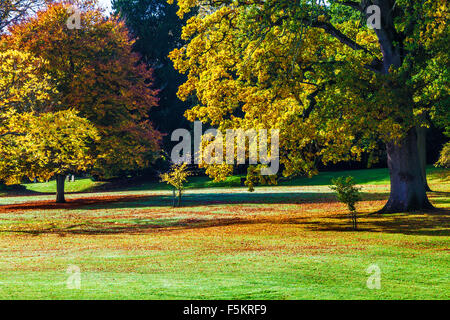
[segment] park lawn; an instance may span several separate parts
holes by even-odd
[[[305,186],[284,185],[273,187],[260,187],[253,193],[246,192],[245,188],[213,188],[191,189],[186,192],[183,208],[172,208],[170,190],[128,190],[113,192],[70,194],[68,204],[61,205],[53,204],[53,194],[0,198],[0,299],[446,299],[450,298],[449,255],[450,182],[447,175],[438,172],[428,178],[433,192],[428,195],[439,211],[379,216],[372,213],[382,207],[388,196],[389,185],[370,180],[363,187],[363,200],[358,206],[360,231],[350,232],[345,206],[337,202],[325,183]],[[72,264],[81,270],[81,289],[68,289],[66,271]],[[381,289],[369,289],[366,284],[369,275],[366,271],[373,264],[381,269]]]
[[[305,177],[296,177],[278,182],[280,186],[311,186],[318,185],[327,186],[331,184],[331,180],[340,176],[353,176],[357,184],[363,185],[367,184],[376,185],[384,185],[389,184],[390,179],[388,169],[384,168],[378,169],[353,170],[349,171],[329,171],[321,172],[317,175],[311,178]],[[186,189],[212,188],[228,188],[241,186],[241,176],[230,176],[225,181],[215,182],[207,177],[190,177]],[[72,182],[68,182],[64,185],[67,193],[86,192],[108,189],[108,182],[94,181],[88,178],[82,178]],[[55,180],[44,183],[33,183],[23,184],[24,189],[29,192],[36,193],[56,193],[56,182]],[[170,186],[160,183],[142,183],[126,186],[125,189],[137,191],[144,190],[169,190]],[[441,180],[450,180],[450,170],[428,166],[427,171],[428,179]],[[0,189],[0,196],[2,194]]]

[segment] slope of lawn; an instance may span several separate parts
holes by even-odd
[[[208,188],[187,190],[181,208],[172,208],[170,190],[130,190],[96,193],[68,194],[68,204],[54,204],[52,194],[0,198],[0,299],[446,299],[450,298],[449,220],[450,208],[450,183],[444,171],[428,176],[433,192],[428,195],[439,211],[379,216],[371,214],[382,207],[388,196],[388,189],[380,170],[359,172],[351,171],[352,175],[364,182],[362,202],[358,204],[360,231],[350,231],[345,206],[337,202],[325,183],[332,175],[316,177],[316,185],[284,185],[273,187],[260,187],[252,194],[241,188]],[[367,288],[368,267],[374,265],[381,271],[381,289]],[[81,289],[70,289],[66,283],[74,275],[66,271],[80,269]],[[381,181],[369,180],[379,176]]]
[[[381,169],[372,169],[345,171],[321,172],[317,175],[311,178],[303,177],[297,177],[279,182],[279,186],[311,186],[318,185],[327,186],[331,184],[331,180],[340,176],[346,176],[350,175],[354,177],[357,184],[386,185],[390,183],[388,169],[383,168]],[[241,187],[241,176],[232,176],[221,182],[215,182],[207,177],[191,177],[187,185],[187,189],[207,188],[218,188]],[[74,182],[67,182],[65,185],[66,192],[89,192],[97,189],[102,190],[108,189],[108,183],[104,182],[96,182],[84,177],[83,179],[78,179]],[[34,183],[24,184],[23,187],[28,191],[38,193],[56,193],[56,181],[50,181],[45,183]],[[427,171],[428,179],[435,180],[446,180],[450,179],[450,170],[428,166]],[[167,190],[171,188],[165,184],[157,183],[142,183],[140,184],[126,186],[126,190]]]
[[[89,178],[84,178],[80,179],[77,179],[73,182],[65,182],[65,191],[69,193],[74,192],[87,192],[95,188],[104,184],[103,182],[96,182]],[[56,193],[56,180],[52,180],[44,183],[29,183],[23,185],[26,190],[38,193]]]

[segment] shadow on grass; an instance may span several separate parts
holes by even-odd
[[[410,235],[437,236],[450,236],[450,210],[437,209],[431,212],[419,212],[388,215],[367,215],[359,217],[358,230],[354,231],[350,229],[350,223],[349,218],[344,215],[330,219],[323,219],[319,221],[300,222],[306,225],[311,231],[329,231],[342,232],[346,231],[358,232],[388,233]]]
[[[40,210],[58,210],[65,209],[70,210],[83,208],[84,209],[89,209],[89,206],[99,205],[103,208],[108,208],[112,205],[120,203],[124,208],[128,202],[137,202],[157,196],[100,196],[102,197],[86,198],[81,198],[67,201],[66,203],[57,203],[53,200],[39,201],[27,202],[18,204],[6,205],[0,205],[0,214],[17,211]]]
[[[28,234],[36,236],[44,234],[56,234],[60,236],[77,235],[108,235],[121,234],[136,235],[140,234],[162,232],[166,233],[175,231],[203,229],[220,227],[270,224],[273,231],[273,225],[289,225],[293,227],[298,226],[300,230],[307,230],[315,232],[348,232],[355,235],[362,232],[431,236],[450,236],[449,224],[450,210],[437,210],[432,213],[420,212],[412,214],[404,214],[371,216],[365,215],[359,218],[358,231],[352,231],[349,219],[345,214],[338,214],[317,218],[306,215],[301,217],[253,217],[245,218],[241,217],[219,218],[191,218],[183,219],[179,218],[151,219],[132,219],[127,222],[99,221],[101,222],[92,221],[75,224],[65,227],[51,226],[45,229],[35,229],[9,230],[3,232]]]
[[[136,234],[152,232],[168,232],[176,230],[200,229],[236,225],[265,224],[286,224],[294,226],[298,226],[311,231],[350,232],[348,217],[344,214],[325,214],[321,216],[308,215],[306,212],[304,216],[291,217],[278,215],[273,217],[240,217],[218,218],[206,217],[183,219],[176,216],[169,219],[133,219],[126,222],[88,221],[64,227],[51,226],[45,229],[22,230],[8,230],[3,232],[22,233],[35,235],[46,234],[58,234],[62,236],[73,234],[97,235],[104,234]],[[361,215],[359,222],[359,232],[388,233],[397,233],[411,235],[449,236],[449,226],[450,210],[436,210],[432,212],[418,212],[410,214],[380,215]],[[64,204],[57,204],[52,201],[30,202],[21,204],[7,205],[0,206],[0,213],[21,212],[31,210],[95,210],[149,208],[154,207],[171,207],[172,199],[171,195],[146,195],[144,196],[106,196],[76,199]],[[183,201],[183,207],[205,207],[219,205],[248,204],[262,205],[267,204],[281,205],[286,204],[337,203],[334,193],[293,192],[285,193],[243,193],[191,193],[184,196]],[[389,193],[363,193],[364,201],[373,201],[384,200],[388,198]],[[430,194],[430,199],[441,198],[436,203],[445,203],[450,193],[446,192],[435,192]]]
[[[449,224],[450,210],[440,210],[431,214],[423,213],[419,214],[405,214],[393,216],[371,217],[359,222],[359,229],[351,232],[349,220],[345,215],[337,215],[320,219],[320,221],[314,220],[307,216],[283,219],[266,217],[256,218],[228,218],[210,219],[204,218],[174,219],[167,219],[148,221],[136,220],[136,223],[119,225],[112,222],[90,223],[92,222],[71,225],[63,228],[53,226],[46,229],[34,230],[12,230],[7,232],[35,235],[50,234],[57,234],[61,236],[74,235],[94,235],[117,234],[127,234],[132,235],[159,232],[170,232],[182,230],[190,230],[231,226],[238,226],[262,224],[296,225],[315,232],[350,232],[356,234],[362,232],[433,236],[450,236]]]
[[[50,195],[47,193],[40,192],[29,190],[24,186],[22,185],[15,185],[9,186],[1,185],[0,183],[0,196],[3,197],[14,197],[31,196],[46,195]]]
[[[81,210],[122,209],[128,209],[154,207],[172,207],[173,199],[171,195],[118,195],[116,196],[103,196],[74,199],[69,200],[63,204],[59,204],[52,200],[27,202],[18,204],[4,205],[0,205],[0,213],[19,211],[38,210]],[[247,192],[237,193],[192,193],[184,195],[182,199],[182,207],[196,207],[220,205],[247,204],[292,204],[315,203],[332,203],[337,202],[336,197],[334,193],[299,192],[273,193],[251,193]],[[388,193],[363,193],[363,199],[367,201],[387,200]]]

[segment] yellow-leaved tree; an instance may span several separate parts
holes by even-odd
[[[79,111],[79,116],[88,119],[97,129],[101,137],[100,141],[91,149],[91,155],[97,159],[90,174],[101,177],[111,177],[148,167],[159,155],[161,134],[153,128],[148,115],[151,108],[158,104],[157,90],[153,89],[152,70],[140,61],[140,56],[132,50],[133,42],[124,23],[112,17],[106,17],[98,7],[96,0],[63,0],[51,2],[28,19],[10,27],[10,32],[2,36],[0,43],[0,50],[14,49],[31,53],[35,57],[49,62],[38,69],[41,75],[48,75],[50,83],[56,89],[51,95],[52,103],[47,110],[53,112],[72,109]],[[74,14],[73,2],[78,6],[79,26],[68,24]]]
[[[443,121],[448,113],[448,80],[449,42],[447,1],[369,0],[354,1],[286,0],[177,0],[180,17],[198,7],[198,14],[189,20],[183,30],[183,37],[189,44],[170,53],[176,69],[188,76],[187,81],[178,89],[181,100],[195,95],[199,104],[186,112],[188,119],[206,122],[222,131],[234,128],[253,129],[280,129],[280,158],[284,175],[303,174],[311,175],[317,173],[316,164],[360,159],[363,152],[371,154],[373,161],[377,160],[377,141],[383,141],[386,146],[391,179],[391,194],[383,212],[403,212],[432,207],[426,195],[426,181],[419,156],[418,139],[419,129],[428,126],[430,120]],[[230,173],[230,167],[222,164],[211,165],[208,171],[212,175],[222,177]],[[379,15],[374,17],[372,5],[376,5]],[[369,28],[365,23],[370,21],[374,24]]]
[[[17,133],[2,138],[0,142],[0,178],[11,184],[20,183],[24,177],[34,180],[45,181],[56,176],[57,185],[56,202],[65,203],[64,182],[67,174],[87,171],[92,168],[95,160],[90,151],[92,145],[100,140],[97,129],[86,119],[79,117],[77,112],[73,110],[65,110],[63,111],[38,114],[30,113],[14,114],[10,115],[6,124],[6,130]]]
[[[77,112],[72,109],[56,112],[45,112],[53,107],[51,97],[55,92],[50,83],[50,77],[39,70],[48,63],[30,54],[14,50],[8,50],[0,53],[0,179],[10,184],[21,182],[24,177],[31,179],[47,180],[55,176],[58,182],[57,202],[64,202],[64,179],[67,174],[85,171],[92,168],[95,159],[90,152],[91,146],[99,140],[97,129],[87,120],[79,116]]]
[[[173,164],[169,172],[161,174],[161,182],[165,182],[173,187],[173,203],[175,207],[176,191],[178,194],[178,206],[182,205],[181,204],[181,200],[183,192],[185,188],[185,185],[188,180],[186,179],[192,174],[188,169],[188,165],[185,163],[181,164]]]

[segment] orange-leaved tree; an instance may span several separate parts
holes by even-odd
[[[107,18],[95,5],[95,1],[74,1],[80,6],[75,10],[70,1],[55,2],[38,12],[36,16],[10,28],[10,34],[4,35],[0,42],[0,50],[13,49],[27,52],[49,63],[40,65],[39,72],[50,77],[49,82],[55,89],[51,94],[51,103],[38,112],[53,112],[72,109],[76,110],[79,117],[85,118],[94,125],[101,139],[90,148],[90,154],[95,160],[90,171],[94,175],[103,176],[112,176],[130,170],[134,170],[148,166],[158,155],[161,134],[154,129],[148,117],[149,110],[157,105],[157,90],[152,89],[152,72],[143,64],[139,62],[139,56],[132,51],[133,42],[124,24],[113,18]],[[79,23],[69,24],[75,12],[79,15]]]

